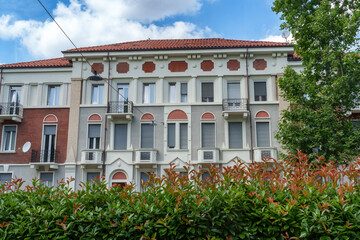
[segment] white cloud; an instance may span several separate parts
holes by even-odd
[[[157,26],[152,22],[180,14],[194,14],[201,8],[203,0],[183,0],[179,1],[165,0],[104,0],[100,1],[96,0],[71,0],[68,6],[60,2],[52,13],[55,19],[75,43],[79,47],[105,44],[151,38],[153,39],[176,38],[192,38],[209,37],[218,36],[209,28],[200,28],[192,23],[179,21],[167,26]],[[73,47],[53,21],[50,20],[43,22],[32,20],[22,20],[14,21],[10,15],[2,15],[0,18],[0,39],[19,39],[32,56],[45,58],[54,57],[61,55],[60,51],[68,49]]]
[[[280,35],[268,35],[268,36],[262,39],[260,39],[260,41],[264,41],[279,42],[286,42],[286,39],[284,38]],[[291,42],[293,39],[292,35],[290,35],[287,39],[288,42]]]

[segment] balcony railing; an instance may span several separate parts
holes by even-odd
[[[58,163],[59,161],[59,152],[55,150],[32,150],[31,155],[31,163]]]
[[[229,98],[227,99],[223,99],[223,111],[244,111],[248,110],[248,99],[244,98]]]
[[[93,165],[93,164],[97,165],[102,164],[103,154],[103,150],[101,149],[86,149],[81,152],[81,164],[89,165]]]
[[[133,111],[133,102],[131,101],[110,101],[108,104],[108,108],[107,112],[110,113],[114,113],[125,114],[132,113]]]
[[[0,103],[0,116],[15,116],[22,117],[23,115],[23,105],[20,104],[15,102],[2,102],[4,103]]]

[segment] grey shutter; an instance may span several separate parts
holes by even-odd
[[[270,145],[270,140],[269,127],[269,123],[267,122],[257,122],[256,125],[257,146],[258,147],[269,147]]]
[[[188,124],[186,123],[180,123],[180,149],[188,149]]]
[[[55,135],[56,133],[56,126],[44,126],[44,135]]]
[[[181,83],[181,94],[185,94],[186,95],[188,91],[187,87],[187,83]]]
[[[154,126],[151,124],[142,124],[141,127],[141,148],[153,148],[154,135]]]
[[[7,182],[11,181],[12,175],[12,173],[0,173],[0,182]]]
[[[168,148],[175,148],[175,123],[169,123],[168,126]]]
[[[257,101],[266,101],[266,82],[256,82],[254,83],[255,99]]]
[[[8,132],[16,132],[16,126],[5,126],[5,130],[3,131]]]
[[[240,98],[240,83],[228,83],[228,98],[231,99],[236,99]]]
[[[202,83],[202,98],[213,98],[214,94],[213,83]]]
[[[202,123],[202,147],[205,148],[211,148],[215,147],[215,124],[213,123]]]
[[[88,137],[91,138],[100,138],[100,125],[98,124],[94,125],[89,125],[88,130]]]
[[[240,122],[232,122],[230,123],[229,124],[229,148],[232,149],[238,149],[243,148],[242,135],[242,123]]]
[[[40,180],[50,182],[52,182],[53,178],[53,173],[40,173]]]
[[[87,175],[87,181],[92,181],[99,180],[100,176],[100,173],[98,172],[88,172]]]
[[[123,150],[127,149],[127,124],[115,124],[114,144],[114,149],[117,150]]]

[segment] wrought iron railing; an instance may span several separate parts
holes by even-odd
[[[248,99],[244,98],[229,98],[227,99],[223,99],[223,111],[241,111],[248,110]]]
[[[4,103],[0,103],[0,115],[13,115],[22,117],[23,115],[23,105],[20,104],[16,102],[2,102]]]
[[[133,111],[133,102],[131,101],[110,101],[108,104],[108,113],[132,113]]]
[[[53,150],[32,150],[31,155],[31,162],[34,163],[58,163],[59,161],[59,151]]]

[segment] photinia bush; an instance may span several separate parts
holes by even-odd
[[[31,186],[22,187],[23,183],[22,179],[14,179],[11,183],[0,185],[0,239],[360,239],[360,198],[358,181],[360,160],[339,166],[320,157],[316,163],[309,163],[307,155],[300,153],[292,156],[292,160],[277,161],[273,159],[253,164],[245,164],[239,161],[230,167],[202,169],[198,171],[186,169],[190,177],[182,175],[175,171],[175,166],[171,165],[164,176],[151,175],[149,181],[143,185],[144,191],[140,193],[135,191],[132,184],[124,188],[116,187],[108,189],[105,180],[82,184],[82,190],[72,191],[69,187],[70,180],[58,182],[58,187],[47,187],[35,179]],[[208,179],[201,179],[204,172],[208,173]]]

